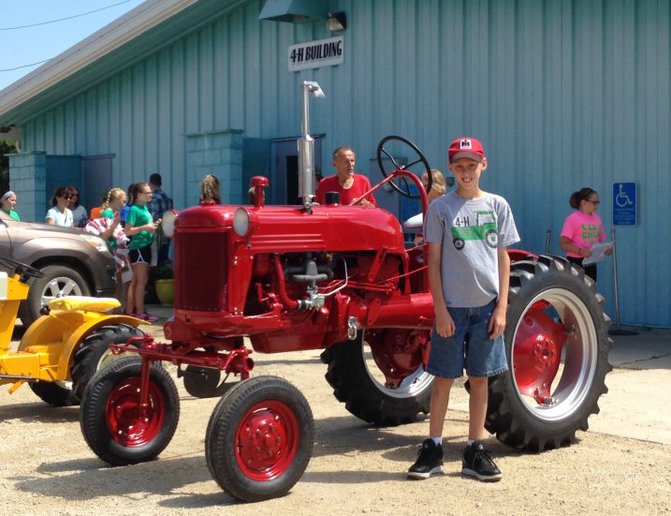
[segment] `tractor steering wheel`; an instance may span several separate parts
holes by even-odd
[[[413,172],[420,176],[425,172],[428,177],[428,183],[426,187],[427,194],[431,190],[433,182],[430,166],[425,156],[413,142],[400,136],[391,135],[383,138],[379,143],[377,149],[377,158],[379,167],[384,177],[387,177],[395,170],[401,169]],[[411,199],[420,199],[421,195],[413,193],[411,186],[411,181],[405,178],[399,178],[389,182],[393,188],[403,195]],[[398,151],[405,146],[410,147],[411,151],[407,164],[401,166],[397,161],[397,157],[403,153]],[[411,168],[419,164],[417,171]]]
[[[44,277],[44,273],[41,271],[33,267],[14,260],[6,257],[0,257],[0,263],[9,269],[14,274],[18,274],[21,276],[21,280],[24,282],[31,277],[36,278],[40,278]]]

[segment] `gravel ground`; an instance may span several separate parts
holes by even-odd
[[[227,515],[248,514],[254,509],[280,515],[313,514],[646,514],[671,513],[671,446],[591,432],[578,433],[579,442],[573,446],[537,455],[516,452],[492,438],[490,444],[494,457],[505,475],[500,483],[486,484],[460,477],[460,458],[467,429],[467,413],[462,410],[448,410],[446,425],[446,475],[423,481],[406,481],[405,472],[415,458],[417,448],[427,431],[427,420],[395,428],[371,428],[349,414],[335,399],[323,376],[326,368],[319,360],[318,350],[272,355],[254,354],[257,365],[253,375],[270,374],[281,376],[295,384],[305,395],[313,410],[316,432],[313,457],[303,477],[286,497],[251,505],[241,504],[221,490],[211,477],[205,461],[204,438],[208,421],[217,399],[195,399],[184,391],[181,380],[177,381],[181,404],[180,422],[173,440],[157,460],[133,466],[109,468],[89,450],[80,432],[78,407],[54,408],[43,404],[26,385],[9,396],[6,386],[0,387],[0,487],[5,514],[89,515],[94,513],[123,515],[180,514],[210,514],[223,509]],[[462,389],[455,389],[452,406],[464,408],[466,397]],[[176,368],[168,366],[174,377]]]

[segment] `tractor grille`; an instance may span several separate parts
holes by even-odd
[[[202,311],[227,311],[228,307],[228,258],[227,254],[228,246],[228,234],[224,232],[209,233],[191,232],[179,232],[175,236],[175,308]]]

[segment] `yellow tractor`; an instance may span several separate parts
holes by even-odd
[[[12,272],[0,271],[0,385],[10,384],[9,393],[14,393],[23,383],[28,383],[33,392],[45,402],[55,406],[78,405],[85,387],[96,371],[109,359],[114,356],[107,348],[110,343],[124,344],[134,337],[141,337],[145,334],[137,327],[145,321],[129,316],[104,313],[121,305],[115,298],[103,298],[68,296],[52,300],[42,315],[25,331],[16,350],[10,348],[14,328],[20,303],[27,298],[29,289],[27,281],[31,277],[41,277],[42,273],[37,269],[4,257],[0,257],[0,264]]]

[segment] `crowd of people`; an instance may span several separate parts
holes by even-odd
[[[165,265],[169,260],[168,256],[169,240],[159,238],[159,229],[163,212],[173,209],[173,200],[161,189],[162,181],[160,174],[155,173],[150,176],[149,181],[131,184],[127,190],[117,187],[112,188],[103,195],[101,205],[91,209],[90,215],[80,201],[80,190],[74,186],[60,186],[55,191],[44,219],[46,224],[79,229],[98,235],[106,241],[114,257],[117,270],[117,298],[123,301],[122,310],[127,314],[152,322],[158,318],[146,312],[144,303],[150,267]],[[0,197],[0,208],[12,218],[20,223],[21,219],[16,209],[17,197],[16,192],[9,190]]]

